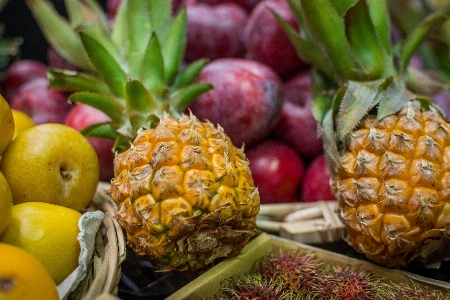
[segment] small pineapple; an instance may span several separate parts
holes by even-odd
[[[47,38],[64,58],[85,72],[52,70],[48,73],[53,87],[75,92],[69,97],[72,102],[88,104],[104,111],[113,121],[90,126],[83,131],[86,135],[114,138],[116,155],[114,162],[115,174],[108,192],[118,205],[117,220],[126,231],[129,245],[140,255],[146,258],[160,271],[193,271],[210,266],[219,259],[237,255],[250,238],[257,234],[256,217],[259,211],[259,197],[243,149],[234,146],[222,128],[207,122],[201,122],[192,114],[183,113],[188,105],[200,94],[212,88],[210,84],[194,82],[206,60],[195,61],[180,71],[186,42],[186,13],[183,9],[175,18],[171,13],[171,1],[151,0],[122,1],[111,31],[104,13],[95,1],[72,0],[67,7],[70,22],[58,15],[45,0],[30,0],[28,3]]]
[[[412,93],[412,86],[417,94],[435,88],[448,89],[449,86],[428,78],[422,82],[412,82],[418,73],[411,74],[409,60],[427,31],[445,21],[450,13],[450,6],[429,15],[401,45],[391,45],[389,16],[387,1],[287,0],[302,27],[302,33],[297,32],[278,16],[279,20],[302,58],[312,64],[314,77],[314,95],[313,112],[321,127],[324,146],[332,176],[331,186],[340,207],[339,215],[347,229],[346,239],[353,248],[378,264],[389,267],[404,267],[414,261],[425,263],[448,257],[450,246],[450,125],[439,109],[429,98]]]

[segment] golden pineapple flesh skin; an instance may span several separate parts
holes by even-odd
[[[429,262],[430,256],[439,260],[449,246],[448,232],[450,221],[450,127],[437,110],[420,111],[411,101],[399,113],[385,118],[377,123],[374,116],[367,117],[358,128],[350,134],[340,155],[342,164],[340,168],[335,168],[331,183],[332,189],[340,205],[340,216],[347,228],[347,240],[352,247],[378,264],[390,267],[405,267],[411,261]],[[432,253],[437,249],[442,249],[441,253]]]
[[[139,131],[135,140],[129,149],[117,155],[114,162],[115,174],[109,193],[118,205],[117,220],[127,233],[129,245],[140,255],[146,258],[160,271],[194,271],[213,264],[216,259],[237,255],[251,237],[257,234],[256,217],[259,212],[260,198],[251,176],[249,164],[242,149],[236,148],[220,126],[216,128],[209,122],[201,122],[193,115],[183,115],[178,120],[164,114],[157,128]]]

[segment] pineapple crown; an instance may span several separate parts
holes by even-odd
[[[313,100],[312,111],[321,128],[325,151],[334,162],[338,164],[338,143],[343,141],[368,113],[376,114],[378,121],[397,112],[410,100],[417,100],[422,107],[427,108],[432,105],[431,99],[413,93],[411,78],[420,78],[422,86],[415,86],[415,90],[425,90],[433,86],[435,90],[449,90],[449,83],[432,79],[424,73],[412,68],[409,63],[411,58],[429,31],[447,20],[450,14],[450,5],[426,16],[409,34],[407,38],[396,44],[391,43],[391,28],[389,11],[386,0],[371,1],[367,0],[287,0],[301,28],[300,32],[274,12],[275,16],[288,36],[300,57],[311,64],[313,80]],[[429,86],[423,86],[428,81]]]
[[[87,136],[105,137],[115,140],[114,150],[121,152],[128,148],[135,137],[139,128],[151,128],[156,126],[164,113],[177,117],[200,95],[213,87],[209,83],[194,83],[207,60],[198,60],[184,67],[182,65],[186,43],[187,22],[184,8],[175,17],[172,13],[171,1],[151,0],[122,0],[112,26],[102,7],[94,0],[65,0],[67,19],[56,12],[51,4],[45,0],[27,0],[28,4],[45,37],[61,56],[81,71],[51,69],[48,73],[51,87],[73,92],[68,101],[87,104],[104,112],[111,118],[110,122],[100,123],[89,126],[81,132]]]

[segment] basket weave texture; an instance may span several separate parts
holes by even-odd
[[[125,260],[126,254],[126,237],[124,232],[114,217],[117,207],[114,201],[107,193],[110,184],[105,182],[100,182],[96,193],[87,209],[89,211],[101,210],[105,215],[96,236],[96,242],[92,260],[91,261],[90,271],[74,292],[69,295],[68,300],[100,300],[117,299],[118,289],[121,274],[120,265]]]

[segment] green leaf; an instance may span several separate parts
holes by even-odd
[[[324,117],[321,126],[321,137],[323,142],[324,152],[329,159],[332,165],[336,166],[340,166],[340,163],[338,149],[336,141],[336,138],[334,126],[332,112],[333,111],[329,110]],[[331,172],[335,173],[335,168],[331,167],[330,170]]]
[[[413,99],[415,96],[397,83],[394,79],[385,89],[381,91],[377,97],[379,104],[377,115],[377,121],[379,121],[386,117],[399,111],[403,108],[407,101]]]
[[[50,69],[47,73],[47,77],[49,78],[50,82],[50,86],[57,89],[76,92],[83,91],[107,95],[111,93],[108,86],[102,81],[98,78],[94,76],[88,74],[80,73],[75,71],[71,71]]]
[[[349,81],[346,90],[339,107],[336,132],[337,130],[337,136],[340,141],[360,123],[363,118],[375,105],[375,100],[378,92],[378,88],[386,79],[376,80],[377,81],[363,82]]]
[[[90,60],[95,67],[97,71],[102,78],[109,87],[112,93],[116,96],[122,98],[124,97],[124,84],[127,79],[127,74],[121,66],[115,59],[114,57],[105,47],[92,37],[86,33],[80,32],[80,36],[84,46],[88,54]]]
[[[164,40],[165,41],[161,41],[162,51],[164,59],[165,74],[166,78],[166,82],[171,82],[174,77],[178,73],[183,60],[186,46],[187,38],[187,22],[186,9],[182,9],[178,15],[173,21]]]
[[[175,78],[173,83],[170,87],[171,91],[176,91],[176,90],[191,84],[197,79],[201,72],[202,68],[210,61],[207,59],[198,59],[184,68]]]
[[[336,10],[340,16],[343,16],[346,11],[358,1],[359,0],[332,0],[331,3]]]
[[[152,26],[150,18],[147,0],[134,0],[128,2],[127,16],[128,44],[126,55],[129,68],[129,75],[132,79],[136,79],[140,78],[141,69],[143,65],[143,61],[146,54],[146,50],[150,39],[152,35]]]
[[[447,6],[430,14],[424,19],[422,21],[407,37],[402,48],[400,55],[401,71],[404,73],[409,64],[410,59],[431,29],[432,29],[446,21],[447,21],[450,15],[450,6]]]
[[[146,115],[150,112],[158,107],[157,103],[150,91],[145,88],[141,81],[137,80],[131,80],[126,83],[125,88],[125,93],[126,105],[128,114],[132,114],[137,113],[141,115]]]
[[[213,88],[213,85],[209,83],[197,83],[199,84],[194,84],[180,89],[173,93],[170,97],[170,101],[173,107],[178,111],[182,111],[186,108],[199,97],[199,96]]]
[[[66,19],[59,15],[50,3],[50,2],[42,0],[27,0],[27,4],[47,41],[56,49],[58,53],[72,64],[85,70],[93,70],[92,66],[87,58],[86,53],[77,33],[75,32]]]
[[[316,51],[321,52],[336,75],[334,79],[338,82],[342,83],[347,80],[356,80],[361,77],[359,71],[360,68],[354,60],[348,42],[347,44],[344,21],[330,2],[329,0],[300,0],[303,22],[305,27],[303,28],[313,40],[316,47]]]
[[[127,64],[121,54],[119,49],[116,44],[114,44],[110,37],[104,32],[99,24],[89,23],[83,23],[78,27],[78,31],[87,34],[97,41],[105,49],[107,49],[109,54],[113,57],[115,61],[119,62],[123,65]]]
[[[110,117],[113,123],[117,124],[121,124],[125,122],[127,116],[123,114],[127,111],[126,110],[125,103],[119,99],[109,96],[100,94],[96,94],[87,92],[78,92],[69,96],[69,101],[73,103],[81,103],[89,105],[100,110]]]
[[[90,125],[84,128],[80,131],[84,136],[89,137],[95,137],[104,138],[112,140],[115,140],[118,136],[118,135],[115,128],[108,122],[104,122],[106,123],[98,123]]]
[[[321,124],[323,120],[328,111],[331,109],[332,105],[332,101],[331,96],[327,95],[319,95],[313,99],[312,105],[311,107],[312,113],[316,121],[320,122]]]
[[[345,28],[346,36],[352,52],[365,74],[364,76],[364,80],[371,80],[379,78],[383,75],[387,67],[387,63],[389,62],[389,56],[385,55],[384,48],[379,43],[378,38],[373,25],[370,21],[371,17],[369,13],[369,9],[365,0],[358,0],[353,6],[348,9],[344,15]],[[393,67],[389,71],[394,72]],[[377,2],[379,5],[383,2]]]
[[[158,99],[161,99],[165,91],[165,78],[164,61],[161,47],[157,37],[154,33],[149,41],[142,66],[141,73],[141,77],[143,85],[149,89]]]
[[[296,51],[298,56],[303,60],[314,66],[315,66],[319,69],[331,79],[337,80],[332,67],[328,62],[317,49],[313,43],[306,39],[300,36],[300,35],[293,26],[292,26],[285,20],[273,10],[269,8],[274,16],[277,20],[290,40]]]
[[[111,39],[116,45],[120,45],[120,49],[122,50],[123,54],[127,52],[128,46],[128,31],[127,18],[128,0],[121,0],[120,4],[115,16],[112,28]]]
[[[385,53],[389,54],[390,56],[392,52],[391,47],[391,37],[390,39],[391,31],[389,9],[387,4],[387,0],[375,0],[377,1],[369,0],[365,0],[367,6],[368,6],[371,22],[378,38],[378,41],[383,48]]]
[[[157,36],[160,41],[164,41],[166,39],[166,35],[172,21],[172,5],[171,1],[152,0],[148,0],[148,2],[151,14],[150,18],[152,23],[153,29]]]
[[[105,12],[101,6],[97,1],[93,0],[64,0],[65,4],[66,11],[71,24],[72,28],[76,28],[82,24],[87,22],[90,23],[97,24],[105,33],[109,33],[110,29],[108,19]]]

